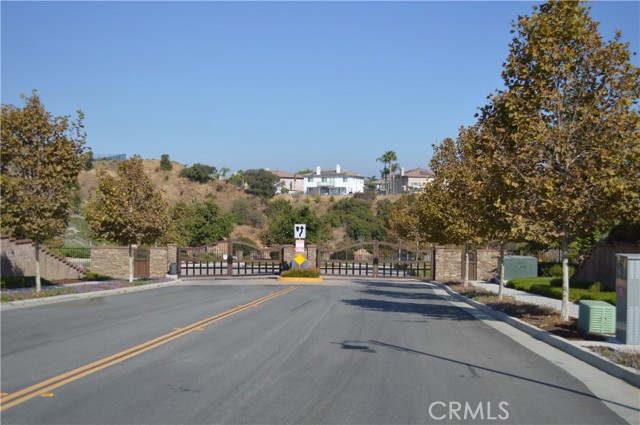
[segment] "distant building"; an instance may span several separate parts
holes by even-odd
[[[417,168],[409,170],[405,172],[404,167],[401,166],[400,173],[391,176],[391,189],[390,193],[395,194],[399,194],[405,192],[414,192],[423,191],[425,185],[433,180],[434,176],[432,171],[424,168]]]
[[[305,188],[304,183],[304,176],[299,174],[294,174],[284,171],[276,170],[270,172],[272,173],[280,178],[280,181],[278,185],[278,191],[280,193],[282,188],[286,188],[288,192],[293,194],[298,193],[304,193]]]
[[[317,166],[315,174],[306,174],[304,181],[304,193],[308,194],[331,195],[348,195],[364,191],[364,176],[342,170],[340,165],[337,165],[335,169],[322,169]]]

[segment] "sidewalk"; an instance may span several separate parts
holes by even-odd
[[[518,301],[527,302],[533,304],[551,307],[559,311],[561,310],[562,301],[557,299],[550,298],[539,295],[504,287],[503,290],[503,295],[507,295],[513,297]],[[471,283],[475,286],[492,292],[497,294],[499,290],[499,285],[496,283],[492,283],[480,281]],[[578,318],[579,310],[579,305],[576,303],[569,303],[569,316],[573,318]]]

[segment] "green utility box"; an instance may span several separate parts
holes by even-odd
[[[515,278],[532,277],[537,277],[538,266],[538,262],[535,257],[527,256],[504,256],[504,280],[508,281]]]
[[[616,308],[607,302],[595,300],[581,300],[579,303],[579,310],[578,327],[584,331],[587,332],[602,334],[614,334],[616,331]]]

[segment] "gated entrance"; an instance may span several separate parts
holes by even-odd
[[[394,277],[417,277],[434,278],[434,249],[420,250],[403,245],[399,245],[383,242],[373,241],[350,245],[341,249],[334,250],[320,249],[318,255],[318,266],[322,274],[329,275],[345,275],[379,277],[383,276]]]
[[[178,275],[195,277],[220,276],[272,275],[280,273],[282,261],[282,248],[278,247],[272,248],[260,248],[252,244],[229,239],[209,244],[205,246],[194,248],[178,248]]]

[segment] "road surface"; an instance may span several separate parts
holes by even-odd
[[[193,282],[159,289],[13,310],[2,311],[2,363],[2,424],[413,424],[436,423],[593,424],[625,423],[573,375],[439,296],[425,284],[368,279],[342,280],[325,285],[291,287],[260,284],[260,280],[228,280]],[[638,413],[637,407],[610,400],[617,406]]]

